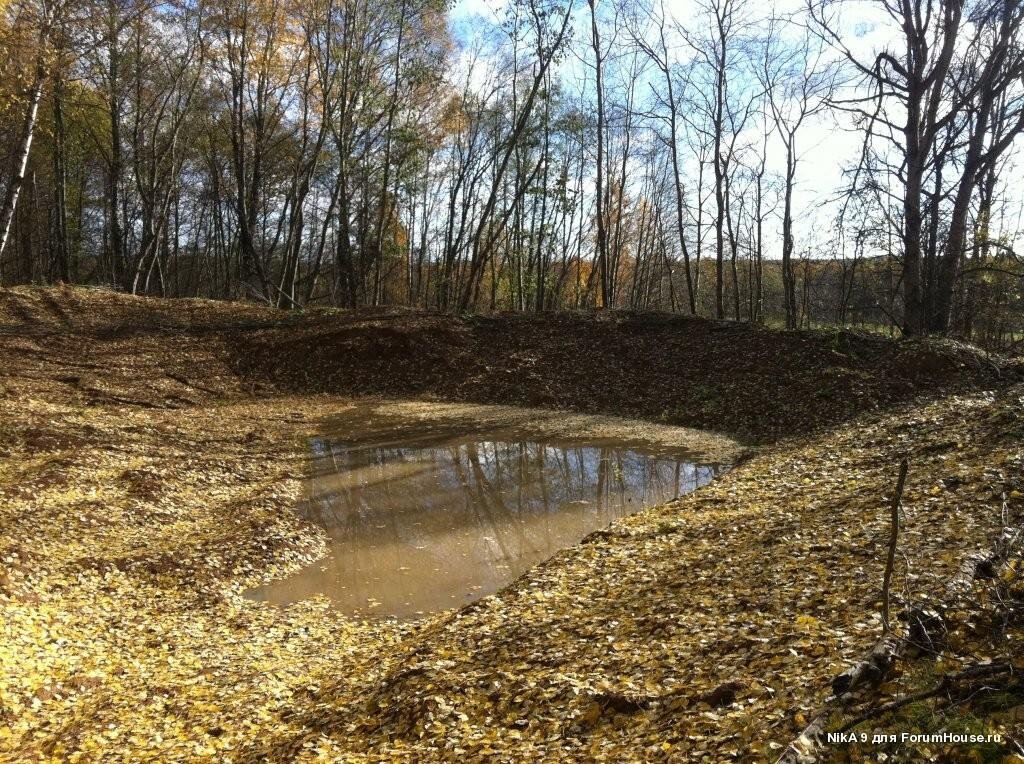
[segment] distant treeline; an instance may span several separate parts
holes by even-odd
[[[693,17],[678,18],[659,0],[509,0],[498,22],[464,16],[455,35],[448,4],[433,0],[228,0],[149,4],[134,0],[12,0],[0,17],[0,283],[97,283],[138,294],[259,300],[279,307],[408,305],[444,311],[619,308],[664,310],[795,327],[830,323],[914,334],[951,333],[1005,349],[1019,336],[1021,271],[1014,248],[1023,196],[1013,174],[1017,138],[1024,129],[1024,3],[1008,0],[814,1],[787,16],[748,0],[699,0]],[[808,125],[838,125],[854,134],[859,151],[815,220],[802,220],[795,199],[805,185]],[[866,52],[865,28],[882,43]],[[868,15],[848,20],[848,5]]]

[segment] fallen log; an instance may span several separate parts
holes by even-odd
[[[890,671],[905,643],[905,639],[889,633],[882,638],[863,659],[832,679],[832,694],[838,697],[855,691],[865,685],[879,684]]]
[[[1024,534],[1024,527],[1009,527],[1005,496],[1003,502],[1003,530],[989,553],[969,555],[945,588],[946,600],[935,610],[912,609],[907,613],[908,631],[904,636],[897,636],[887,630],[865,658],[832,679],[832,694],[798,737],[791,742],[777,760],[777,764],[811,764],[820,760],[826,740],[825,721],[833,710],[838,709],[857,690],[865,686],[880,684],[907,648],[936,652],[947,629],[945,613],[955,611],[971,591],[975,580],[998,577]],[[934,696],[953,681],[1012,670],[1010,664],[986,664],[969,668],[959,674],[946,677],[938,690],[930,690],[924,697]],[[864,719],[886,712],[869,711]],[[853,721],[842,728],[846,731],[859,722]]]

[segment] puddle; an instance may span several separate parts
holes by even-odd
[[[284,604],[323,593],[339,609],[354,616],[414,618],[430,612],[460,606],[495,591],[536,564],[618,518],[685,494],[709,482],[725,468],[721,465],[695,462],[693,456],[602,439],[579,442],[560,440],[531,441],[507,432],[451,435],[426,426],[417,437],[398,437],[394,431],[370,444],[313,439],[313,471],[306,484],[305,517],[325,528],[331,539],[329,556],[285,579],[249,591],[250,598]]]

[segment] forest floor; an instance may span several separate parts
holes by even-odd
[[[880,638],[879,595],[889,530],[888,509],[900,457],[910,461],[893,589],[899,603],[939,603],[969,554],[990,549],[1005,525],[1019,525],[1024,506],[1024,387],[1019,366],[952,343],[901,343],[845,332],[785,333],[707,321],[631,315],[456,318],[399,312],[283,312],[203,301],[144,300],[92,290],[17,289],[0,292],[0,761],[371,760],[763,760],[776,758],[823,705],[832,678]],[[353,396],[538,406],[584,413],[600,412],[715,430],[742,438],[753,449],[725,476],[680,500],[631,516],[563,551],[490,598],[416,623],[353,621],[315,600],[280,608],[248,600],[241,592],[323,555],[326,536],[296,514],[309,438],[345,409]],[[951,615],[952,629],[939,657],[903,661],[874,695],[886,701],[920,689],[963,666],[996,659],[1020,662],[1021,625],[1006,616],[1019,588],[1014,567],[994,581],[972,581],[977,608]],[[995,748],[891,745],[886,754],[904,758],[1001,759],[1024,734],[1020,683],[937,710],[924,701],[868,723],[868,729],[984,731],[1004,736]],[[828,749],[828,757],[877,761],[880,747],[844,745]]]

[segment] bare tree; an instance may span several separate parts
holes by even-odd
[[[990,91],[1012,87],[1019,79],[1019,55],[1011,55],[1020,27],[1020,8],[1011,0],[989,0],[965,15],[965,0],[943,0],[937,4],[920,0],[879,0],[879,4],[901,36],[901,47],[883,46],[868,60],[855,54],[847,43],[841,15],[836,12],[846,0],[825,0],[808,4],[809,17],[817,34],[832,45],[859,74],[862,91],[836,101],[836,105],[857,114],[871,138],[885,140],[887,152],[877,156],[894,183],[900,187],[903,300],[904,304],[902,328],[905,335],[919,334],[947,323],[949,296],[962,244],[958,233],[950,238],[941,299],[936,302],[943,318],[927,315],[922,264],[925,184],[936,158],[951,149],[938,146],[946,134],[978,111]],[[984,137],[979,137],[976,150],[969,144],[960,175],[967,195],[978,172]],[[1007,148],[1011,140],[994,147],[996,155]]]
[[[647,41],[647,30],[641,27],[639,22],[635,21],[631,30],[634,43],[644,51],[662,74],[665,89],[663,97],[659,98],[656,85],[652,85],[656,100],[663,103],[667,110],[668,134],[666,141],[671,161],[675,208],[676,231],[680,249],[683,256],[688,306],[691,315],[695,315],[697,311],[695,278],[691,266],[691,258],[685,232],[684,191],[679,149],[681,122],[674,72],[666,38],[666,14],[663,0],[659,0],[659,8],[646,11],[644,21],[648,21],[657,29],[657,42],[654,46]]]
[[[766,104],[777,138],[783,143],[785,160],[782,223],[782,274],[786,327],[793,330],[797,324],[795,277],[792,261],[794,246],[793,221],[793,199],[799,155],[797,142],[799,131],[807,121],[827,107],[837,88],[839,69],[824,59],[825,45],[805,28],[772,16],[768,21],[757,75],[766,94]],[[795,31],[795,39],[790,39]]]

